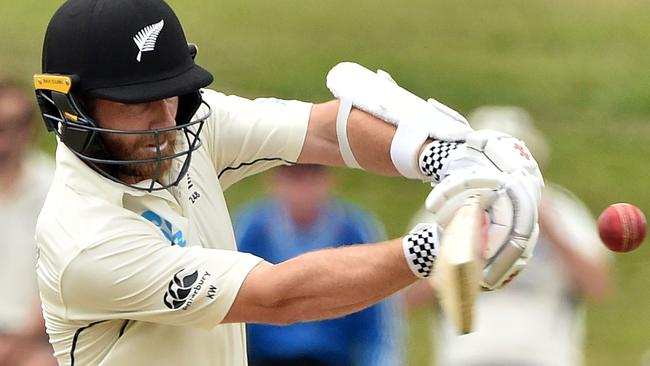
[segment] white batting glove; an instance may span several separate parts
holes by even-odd
[[[481,286],[488,290],[499,288],[507,283],[524,268],[533,251],[538,235],[538,224],[537,209],[540,202],[543,179],[536,162],[524,142],[501,132],[489,130],[481,130],[470,133],[464,143],[454,143],[434,141],[425,148],[420,158],[421,171],[433,178],[435,186],[426,201],[426,208],[433,213],[438,223],[443,227],[447,225],[456,211],[470,194],[479,193],[481,198],[481,205],[489,215],[488,240]]]

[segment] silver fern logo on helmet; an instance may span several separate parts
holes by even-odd
[[[136,60],[140,63],[141,59],[142,53],[152,51],[155,49],[156,42],[159,35],[164,26],[164,18],[163,20],[145,27],[138,32],[133,38],[133,42],[134,41],[139,50]]]

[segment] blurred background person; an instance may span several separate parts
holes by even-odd
[[[306,252],[323,248],[385,240],[384,229],[374,217],[357,207],[332,196],[332,178],[326,167],[315,165],[299,165],[274,168],[271,178],[271,196],[248,205],[234,219],[235,233],[239,250],[257,255],[272,263],[278,263]],[[249,362],[251,366],[348,366],[374,366],[402,364],[399,345],[401,337],[396,301],[388,299],[362,311],[337,319],[284,326],[276,326],[252,324],[247,326]]]
[[[36,221],[50,184],[53,172],[53,166],[50,159],[43,154],[30,149],[35,137],[35,108],[33,95],[29,94],[17,83],[10,81],[0,81],[0,231],[4,235],[0,245],[0,278],[4,278],[0,300],[0,366],[20,366],[55,365],[51,347],[48,343],[41,311],[36,280],[35,266],[37,253],[34,237]]]
[[[481,293],[476,304],[474,332],[460,337],[450,322],[440,313],[435,334],[436,344],[436,364],[443,366],[575,366],[583,364],[585,317],[582,300],[601,300],[609,294],[611,280],[608,255],[599,239],[595,221],[586,206],[567,189],[547,181],[540,209],[540,238],[528,267],[504,288],[497,291]],[[506,106],[484,106],[471,113],[468,118],[473,128],[503,131],[524,140],[543,170],[549,159],[549,148],[542,134],[535,128],[531,116],[522,108]],[[421,281],[407,290],[406,303],[409,308],[434,302],[434,292],[427,283]],[[425,222],[433,219],[432,215],[422,209],[414,218],[412,222]]]

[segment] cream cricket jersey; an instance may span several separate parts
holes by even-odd
[[[62,144],[57,147],[55,179],[37,224],[37,240],[39,247],[37,273],[48,333],[60,365],[101,365],[105,366],[152,365],[235,366],[246,365],[245,329],[243,324],[219,324],[230,308],[245,277],[262,260],[252,255],[237,252],[231,223],[222,190],[245,177],[277,165],[296,161],[305,138],[311,104],[270,99],[252,101],[205,90],[203,96],[212,109],[212,115],[201,130],[202,147],[193,153],[190,169],[179,185],[167,190],[150,193],[129,188],[102,177],[87,166]],[[171,169],[177,172],[182,163],[176,161]]]

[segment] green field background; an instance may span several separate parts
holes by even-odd
[[[650,100],[650,0],[607,1],[603,0],[492,1],[480,0],[431,1],[325,1],[253,0],[232,1],[170,0],[185,26],[188,39],[199,44],[198,62],[214,73],[216,90],[250,97],[271,96],[317,101],[331,98],[324,84],[325,73],[338,61],[349,60],[389,71],[399,83],[423,97],[433,96],[465,114],[482,104],[516,104],[530,110],[553,147],[552,165],[543,172],[547,179],[565,185],[582,197],[595,214],[612,202],[633,201],[649,214]],[[640,365],[643,354],[650,349],[650,247],[643,248],[633,253],[616,256],[616,290],[611,300],[588,307],[587,365]],[[60,1],[40,0],[0,1],[0,74],[21,78],[26,82],[40,67],[40,49],[45,25]],[[373,209],[384,222],[390,235],[400,235],[428,192],[422,183],[337,170],[341,195]],[[430,311],[423,311],[409,316],[408,353],[411,365],[425,365],[431,357]],[[232,209],[264,192],[264,177],[252,177],[226,192]],[[44,148],[52,152],[51,137],[43,143]]]

